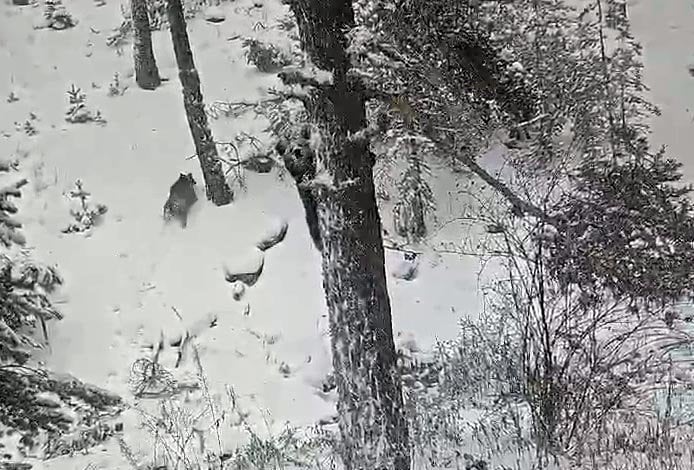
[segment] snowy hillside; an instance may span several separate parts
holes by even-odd
[[[309,425],[334,413],[334,398],[317,393],[330,368],[319,258],[309,239],[302,208],[292,184],[272,174],[247,174],[247,192],[238,191],[235,203],[219,209],[206,202],[196,205],[186,230],[163,224],[161,213],[169,188],[180,172],[192,172],[202,182],[197,161],[186,158],[194,153],[184,113],[169,32],[154,32],[155,52],[162,75],[170,80],[155,92],[142,91],[133,83],[130,45],[120,55],[104,43],[112,30],[122,18],[117,1],[102,6],[86,1],[67,5],[79,22],[75,28],[59,31],[32,29],[41,19],[41,8],[4,6],[0,24],[0,89],[2,96],[16,95],[17,101],[1,103],[2,155],[18,159],[21,171],[31,182],[20,207],[29,243],[38,258],[57,266],[67,280],[57,302],[66,319],[49,325],[50,348],[43,359],[49,368],[69,373],[120,394],[128,395],[131,366],[140,357],[149,357],[163,332],[166,342],[191,330],[197,332],[201,359],[212,393],[225,396],[225,387],[232,386],[254,427],[262,428],[265,412],[275,424]],[[410,282],[391,277],[395,331],[413,332],[421,346],[430,347],[437,338],[454,338],[459,315],[477,312],[478,261],[428,253],[421,260],[418,278]],[[234,2],[224,7],[226,21],[217,25],[196,19],[188,25],[206,100],[252,101],[263,96],[276,79],[246,64],[238,36],[273,36],[273,29],[252,31],[257,20],[269,25],[286,12],[271,1],[257,8],[250,2]],[[109,207],[102,223],[88,235],[60,233],[71,222],[69,192],[80,178],[93,201]],[[102,112],[106,125],[66,123],[67,91],[72,84],[84,90],[88,107]],[[224,280],[224,268],[257,263],[259,255],[265,257],[261,276],[239,301],[234,300],[232,285]],[[260,137],[265,121],[250,118],[212,122],[215,139],[226,142],[242,131]],[[265,232],[284,219],[290,225],[285,240],[262,254],[254,247]],[[28,119],[34,112],[36,135],[27,135],[13,124]],[[125,92],[120,96],[109,96],[109,85],[117,72]],[[397,270],[403,254],[394,250],[388,253],[389,266]],[[176,352],[164,351],[161,364],[173,369]],[[436,190],[454,201],[455,183]],[[438,216],[444,221],[453,216],[456,208],[446,205]],[[127,443],[138,448],[137,434],[126,428]],[[196,372],[190,358],[183,368]]]
[[[202,179],[184,113],[176,64],[168,31],[153,33],[155,55],[165,83],[155,91],[143,91],[134,84],[130,43],[118,54],[105,41],[121,20],[120,3],[113,0],[102,6],[90,0],[64,2],[79,24],[63,31],[33,28],[42,21],[42,8],[14,6],[7,0],[0,8],[0,158],[17,159],[20,172],[29,180],[19,207],[29,245],[38,259],[56,265],[66,280],[55,301],[65,318],[49,326],[50,347],[40,356],[45,365],[127,397],[124,441],[142,463],[152,456],[151,434],[141,427],[143,412],[156,413],[156,400],[132,398],[132,368],[138,359],[151,357],[162,337],[166,346],[159,363],[172,371],[190,410],[205,408],[209,399],[229,404],[231,390],[248,425],[259,433],[280,431],[286,423],[305,427],[334,415],[335,392],[323,393],[322,386],[331,367],[319,256],[310,241],[301,204],[291,179],[247,171],[246,192],[235,186],[236,200],[220,209],[205,200],[199,183],[200,201],[194,208],[186,230],[162,221],[162,208],[171,185],[181,172],[191,172],[200,184]],[[456,337],[459,317],[481,311],[484,268],[477,258],[434,252],[441,242],[457,242],[468,235],[455,220],[466,202],[449,173],[435,170],[438,206],[437,221],[441,227],[419,258],[418,275],[410,282],[391,275],[402,268],[403,254],[395,249],[386,251],[395,330],[427,350],[438,340]],[[686,70],[694,60],[694,5],[688,0],[634,0],[629,7],[635,30],[645,48],[646,79],[663,114],[653,125],[655,142],[667,144],[684,166],[687,179],[694,183],[694,79]],[[213,24],[201,18],[189,22],[188,28],[206,101],[256,101],[279,81],[246,63],[240,40],[250,36],[287,45],[284,33],[273,26],[288,11],[277,1],[236,0],[219,6],[226,20]],[[109,207],[102,223],[87,234],[61,232],[71,221],[69,192],[79,178],[94,201]],[[117,469],[130,467],[115,441],[100,451],[38,464],[34,467],[66,470],[74,468]],[[247,113],[243,118],[210,121],[216,141],[229,141],[244,132],[268,142],[264,120]],[[105,125],[66,123],[67,92],[73,84],[85,93],[87,106],[102,113]],[[256,268],[263,263],[258,280],[234,299],[234,286],[225,280],[225,272]],[[285,220],[289,226],[284,240],[261,253],[255,245]],[[249,437],[241,420],[221,437],[223,449],[231,449]],[[202,365],[210,393],[184,388]],[[188,350],[176,368],[178,347],[187,332],[196,336],[197,351]],[[123,95],[108,94],[117,73]],[[498,156],[492,151],[485,162],[494,166]],[[37,133],[27,133],[26,120]]]

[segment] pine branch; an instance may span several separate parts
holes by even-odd
[[[461,152],[456,157],[462,162],[474,173],[478,176],[501,195],[511,203],[515,213],[522,214],[529,214],[551,225],[557,225],[558,221],[555,217],[550,216],[538,207],[527,201],[522,199],[504,183],[490,174],[469,156]]]
[[[22,339],[12,328],[11,329],[1,317],[0,320],[0,347],[3,347],[9,344],[11,350],[19,346],[23,343]]]
[[[16,206],[10,201],[11,197],[17,198],[21,197],[21,193],[20,188],[27,183],[27,179],[22,179],[0,189],[0,243],[6,247],[9,247],[14,244],[25,245],[25,240],[22,234],[16,230],[22,227],[22,224],[13,218],[10,214],[16,214],[18,210]]]
[[[601,1],[596,0],[598,15],[598,27],[600,50],[601,60],[603,68],[603,80],[605,91],[605,100],[609,102],[606,105],[608,118],[610,125],[610,143],[613,155],[615,154],[615,137],[614,135],[615,125],[613,113],[609,101],[610,91],[609,87],[611,80],[608,64],[608,60],[606,50],[603,22],[604,18]]]

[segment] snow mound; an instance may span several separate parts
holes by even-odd
[[[263,270],[264,264],[264,253],[255,248],[246,255],[234,260],[228,261],[223,264],[223,268],[225,273],[225,278],[228,282],[233,283],[240,281],[248,286],[253,286],[258,280]]]
[[[286,235],[288,228],[288,222],[283,219],[274,219],[269,225],[261,236],[255,246],[260,250],[265,251],[283,241]]]
[[[216,6],[211,6],[204,10],[204,17],[207,22],[214,23],[220,23],[226,21],[226,15],[220,7]]]

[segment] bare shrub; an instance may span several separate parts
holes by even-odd
[[[690,368],[691,354],[685,349],[692,339],[674,304],[655,304],[618,299],[606,292],[587,291],[560,283],[545,268],[545,246],[554,234],[540,222],[499,216],[489,211],[481,216],[482,221],[496,228],[483,245],[502,265],[504,273],[486,288],[487,307],[481,316],[463,320],[458,340],[440,346],[437,355],[441,370],[436,397],[418,395],[410,398],[421,427],[430,433],[421,447],[431,454],[434,449],[453,449],[471,435],[490,458],[501,452],[516,456],[531,455],[539,469],[555,463],[562,468],[619,469],[690,469],[692,456],[686,444],[694,429],[676,405],[684,403],[694,382]]]

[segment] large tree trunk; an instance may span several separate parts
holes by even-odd
[[[152,90],[159,86],[161,82],[152,47],[151,32],[147,9],[146,0],[131,0],[131,8],[134,36],[133,52],[134,56],[134,65],[136,82],[141,89]]]
[[[184,105],[190,130],[192,135],[205,182],[207,198],[218,206],[230,203],[233,199],[233,193],[226,181],[205,112],[203,97],[201,92],[199,76],[195,66],[186,29],[186,25],[181,0],[168,0],[167,5],[167,13],[174,50],[179,71],[179,76],[183,91]]]
[[[409,469],[410,463],[407,422],[404,415],[401,382],[396,367],[396,358],[391,321],[391,309],[387,290],[380,215],[377,207],[373,177],[373,158],[366,140],[349,139],[348,135],[365,128],[366,122],[363,93],[347,77],[349,62],[345,49],[344,30],[354,25],[354,16],[350,0],[290,0],[290,4],[297,18],[303,46],[316,66],[333,74],[332,84],[316,87],[306,104],[311,119],[319,128],[321,149],[316,154],[327,177],[313,184],[318,210],[324,284],[330,321],[333,361],[339,397],[338,406],[339,424],[343,440],[342,457],[346,470]]]

